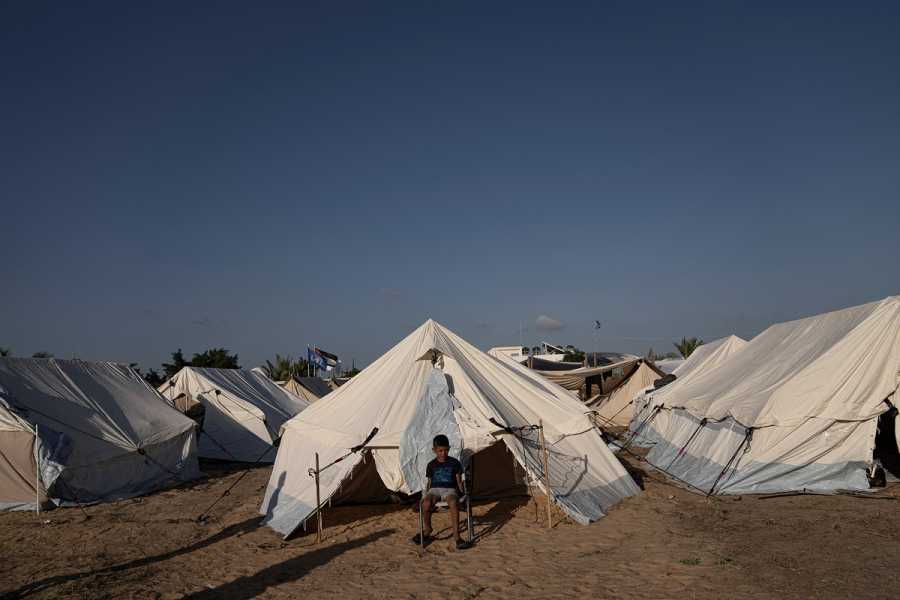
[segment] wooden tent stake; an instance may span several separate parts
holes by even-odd
[[[323,523],[321,511],[320,488],[319,465],[319,454],[315,452],[315,478],[316,492],[317,514],[317,526],[316,543],[320,543],[322,540]]]
[[[552,503],[552,491],[550,486],[549,465],[549,454],[546,445],[542,420],[539,420],[539,437],[541,449],[544,475],[544,483],[546,487],[547,499],[547,517],[548,529],[552,528],[551,501]]]
[[[36,513],[38,518],[40,518],[40,481],[41,477],[40,464],[40,452],[39,448],[38,425],[35,423],[34,434],[34,447],[36,467],[36,478],[35,482],[36,500]]]

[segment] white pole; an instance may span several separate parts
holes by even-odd
[[[36,499],[36,513],[39,519],[40,515],[40,461],[38,429],[38,425],[35,425],[34,446],[36,469],[35,485]]]

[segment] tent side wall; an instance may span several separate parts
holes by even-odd
[[[641,434],[651,448],[646,458],[649,463],[708,493],[715,484],[714,494],[770,493],[807,490],[825,492],[840,490],[867,491],[869,486],[865,470],[871,463],[874,448],[877,419],[849,422],[812,418],[798,426],[776,426],[754,429],[748,438],[748,429],[731,419],[703,422],[683,409],[661,409],[647,421]]]
[[[63,504],[77,502],[112,501],[142,495],[164,487],[190,481],[201,476],[198,464],[195,431],[191,429],[174,436],[144,446],[139,450],[125,451],[101,461],[84,464],[67,464],[57,480],[50,487],[50,497],[61,500]]]
[[[34,509],[38,503],[43,504],[46,500],[45,492],[38,482],[35,441],[35,436],[30,431],[20,431],[0,430],[0,510]]]

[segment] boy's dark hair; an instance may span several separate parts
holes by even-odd
[[[449,448],[450,444],[449,440],[447,436],[443,434],[438,434],[440,435],[435,436],[433,442],[433,447],[437,448],[440,447],[444,447]]]

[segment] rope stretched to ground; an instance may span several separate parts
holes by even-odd
[[[660,404],[653,408],[650,414],[635,429],[632,433],[628,440],[621,449],[626,450],[627,448],[634,440],[643,428],[662,410],[663,406],[664,405]]]
[[[55,481],[60,481],[67,490],[72,496],[76,504],[83,514],[86,520],[91,518],[85,509],[83,505],[74,491],[64,479],[61,472]]]
[[[731,466],[733,462],[738,456],[743,447],[745,454],[750,448],[750,441],[752,440],[753,428],[751,427],[747,429],[744,439],[736,449],[734,453],[716,479],[713,483],[706,495],[709,496],[713,494],[717,485],[724,474]],[[738,464],[735,463],[735,470]]]
[[[601,415],[597,411],[593,411],[598,419],[601,419],[611,426],[615,425],[614,419],[626,409],[634,403],[634,399],[632,399],[618,411],[608,418]]]
[[[703,427],[707,424],[707,418],[702,418],[697,428],[691,435],[685,443],[679,450],[668,466],[666,470],[671,469],[677,459],[681,457],[687,447],[699,433]]]
[[[647,464],[669,477],[688,487],[693,489],[702,494],[706,494],[706,490],[700,488],[691,483],[676,476],[641,456],[627,449],[622,448],[628,455],[639,461]],[[652,477],[650,478],[659,481],[661,481]]]
[[[339,457],[328,464],[318,469],[320,474],[325,470],[338,463],[355,453],[356,453],[365,448],[365,447],[374,437],[378,433],[379,428],[375,426],[362,443],[352,447],[347,453]],[[310,476],[314,475],[315,469],[309,469]]]
[[[255,466],[264,458],[266,454],[278,445],[280,439],[279,437],[272,445],[268,446],[264,452],[248,467],[241,474],[212,504],[197,517],[197,522],[202,522],[214,506],[225,497],[230,494],[231,490],[249,473],[251,468]]]

